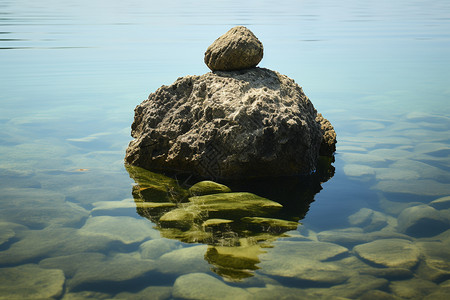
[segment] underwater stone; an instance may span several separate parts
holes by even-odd
[[[211,181],[202,181],[195,184],[188,190],[190,196],[199,196],[211,194],[222,193],[226,193],[231,192],[231,189],[224,185]]]
[[[10,268],[2,268],[0,274],[0,299],[10,300],[11,299],[43,299],[58,298],[62,293],[65,280],[63,271],[58,269],[43,269],[33,263]]]
[[[136,256],[134,253],[120,253],[110,256],[100,255],[92,256],[92,259],[84,261],[80,260],[76,266],[76,270],[74,275],[67,283],[69,290],[78,290],[83,288],[83,286],[95,283],[102,283],[108,285],[124,281],[136,279],[155,268],[154,261],[150,260],[141,259],[138,253]],[[69,256],[56,259],[47,263],[64,264],[68,265],[73,264],[72,257]]]
[[[260,255],[261,262],[258,266],[262,269],[259,271],[265,274],[286,277],[293,277],[302,280],[314,281],[318,283],[332,284],[339,284],[345,282],[350,276],[348,270],[334,263],[324,261],[348,252],[346,248],[335,244],[320,242],[302,242],[284,241],[273,243],[275,248],[267,249],[267,253]]]
[[[233,220],[221,219],[208,219],[202,223],[202,227],[222,227],[225,225],[233,222]]]
[[[424,297],[437,289],[437,284],[433,283],[433,282],[417,278],[415,278],[408,280],[396,281],[392,281],[389,286],[389,288],[394,294],[402,299],[424,299]]]
[[[180,249],[174,250],[163,255],[156,261],[156,266],[159,272],[166,274],[186,274],[196,272],[206,272],[210,271],[210,265],[205,261],[204,256],[208,247],[207,245],[197,245],[195,246],[182,248]]]
[[[260,269],[255,265],[260,262],[258,256],[264,252],[260,244],[248,243],[250,241],[245,239],[240,239],[240,246],[209,246],[204,258],[213,266],[213,271],[217,274],[225,278],[229,281],[239,281],[245,278],[252,277],[253,275],[253,270]]]
[[[150,286],[140,291],[135,293],[127,292],[123,292],[116,295],[113,299],[120,299],[125,300],[129,299],[138,300],[149,300],[147,299],[156,300],[164,300],[171,299],[172,291],[172,286]],[[113,298],[109,297],[108,299]]]
[[[379,239],[365,244],[357,245],[352,250],[362,258],[376,264],[396,268],[411,268],[418,264],[420,253],[419,249],[411,242],[403,239]]]
[[[317,234],[318,241],[334,243],[345,246],[353,246],[358,244],[365,243],[375,240],[380,239],[384,239],[397,238],[409,240],[413,238],[406,235],[396,232],[387,230],[376,231],[372,232],[364,232],[363,228],[357,227],[351,227],[347,228],[332,230],[323,231]]]
[[[236,26],[214,41],[206,50],[204,60],[206,65],[213,71],[224,71],[239,70],[254,67],[260,62],[263,56],[263,45],[258,39],[250,30],[243,26]]]
[[[2,204],[2,208],[0,211],[0,220],[15,222],[34,228],[42,228],[51,225],[73,226],[77,224],[89,215],[88,211],[77,204],[67,201],[63,194],[39,188],[24,188],[20,189],[8,188],[2,190],[0,197]]]
[[[154,237],[159,237],[159,233],[151,227],[151,224],[146,220],[139,220],[135,218],[122,216],[117,217],[105,216],[95,217],[89,218],[83,227],[79,230],[79,234],[87,236],[103,236],[114,240],[118,240],[125,244],[129,244],[142,241]]]
[[[398,230],[403,233],[416,237],[427,237],[436,235],[443,232],[449,228],[450,221],[444,214],[437,210],[427,205],[419,205],[417,206],[409,207],[402,211],[398,218]]]
[[[159,219],[159,222],[162,227],[173,227],[183,229],[187,229],[191,228],[195,221],[199,219],[201,211],[192,207],[186,206],[188,207],[177,208],[166,213]]]
[[[180,243],[173,240],[168,239],[164,239],[156,239],[147,241],[141,244],[139,248],[140,248],[141,257],[144,259],[156,259],[162,255],[171,251],[181,248]]]
[[[174,284],[172,296],[175,298],[186,299],[210,300],[217,299],[234,299],[238,300],[249,299],[250,295],[247,291],[241,288],[229,286],[220,280],[204,273],[193,273],[191,274],[183,275],[177,278]]]
[[[450,196],[445,196],[447,197],[442,197],[432,201],[429,205],[434,208],[439,210],[446,209],[450,209]]]
[[[300,223],[297,222],[278,219],[271,218],[257,217],[245,217],[240,220],[249,225],[249,227],[255,226],[259,228],[259,231],[276,232],[284,232],[292,230],[296,230]]]
[[[0,264],[10,265],[34,259],[47,257],[94,251],[104,251],[110,247],[113,240],[105,236],[100,235],[94,236],[79,235],[79,230],[72,228],[63,228],[50,226],[40,230],[27,230],[22,232],[19,236],[20,240],[11,245],[8,249],[0,252]]]
[[[235,192],[231,193],[224,193],[191,197],[189,199],[190,203],[196,205],[200,210],[207,211],[210,218],[225,218],[223,217],[234,219],[247,216],[263,216],[277,211],[282,208],[282,205],[278,203],[251,193],[243,192]]]

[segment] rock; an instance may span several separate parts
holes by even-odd
[[[232,220],[222,219],[208,219],[202,223],[202,227],[217,227],[217,226],[221,227],[225,225],[233,222]]]
[[[446,183],[442,183],[437,181],[431,180],[408,180],[410,181],[402,180],[383,180],[374,185],[373,189],[379,190],[386,193],[401,193],[417,195],[426,196],[441,196],[447,194],[450,189],[450,184]]]
[[[421,202],[408,202],[404,203],[404,202],[391,201],[382,195],[379,195],[380,199],[379,203],[380,207],[385,213],[393,215],[398,215],[406,208],[424,204]]]
[[[336,150],[336,133],[330,121],[326,119],[321,115],[323,114],[318,113],[316,119],[317,122],[320,123],[321,128],[323,133],[322,141],[319,154],[322,156],[332,156]]]
[[[268,275],[286,277],[292,277],[298,280],[305,281],[311,281],[316,283],[333,285],[345,282],[350,276],[348,270],[334,263],[324,261],[345,253],[349,251],[344,247],[329,243],[317,242],[290,242],[284,241],[274,243],[274,248],[267,249],[267,253],[260,255],[261,263],[258,265],[261,269],[258,271]]]
[[[202,228],[193,224],[193,225],[188,231],[177,228],[158,228],[160,231],[162,237],[169,239],[174,239],[186,243],[207,243],[213,241],[213,233],[206,231]]]
[[[344,173],[348,176],[354,177],[358,177],[375,174],[375,172],[374,168],[369,166],[358,164],[346,164],[344,167]]]
[[[213,71],[228,71],[245,69],[254,67],[263,59],[263,45],[258,39],[250,30],[243,26],[236,26],[214,41],[206,50],[204,60],[205,64]]]
[[[150,223],[146,220],[139,220],[135,218],[122,216],[118,217],[104,216],[100,216],[89,218],[84,226],[79,230],[79,234],[89,236],[103,236],[114,240],[118,240],[125,244],[129,244],[139,242],[153,237],[158,238],[160,233],[153,229]]]
[[[228,281],[240,281],[245,278],[252,277],[253,275],[253,270],[260,269],[255,265],[260,262],[258,256],[263,253],[260,244],[248,243],[248,240],[241,239],[241,245],[228,247],[222,246],[209,246],[204,259],[213,266],[211,270]]]
[[[424,299],[424,297],[437,289],[437,285],[435,283],[417,278],[413,278],[413,279],[401,281],[394,281],[390,283],[389,287],[392,292],[397,296],[403,299]]]
[[[182,188],[175,179],[134,166],[130,165],[125,165],[126,169],[131,177],[137,184],[133,189],[132,193],[136,201],[156,202],[167,203],[171,202],[176,203],[182,202],[186,200],[189,192]]]
[[[62,293],[65,280],[63,271],[56,269],[43,269],[34,264],[27,264],[16,267],[8,268],[2,268],[0,274],[0,299],[10,300],[11,299],[43,299],[58,298]]]
[[[450,277],[450,252],[447,250],[450,249],[450,239],[448,233],[450,233],[450,230],[447,230],[447,232],[438,236],[434,237],[432,241],[421,241],[417,242],[417,246],[421,251],[424,258],[422,262],[419,266],[417,272],[422,278],[426,278],[433,281],[438,282]]]
[[[140,251],[142,259],[156,259],[162,255],[177,249],[181,248],[180,243],[173,240],[165,239],[153,239],[155,240],[150,240],[140,245]]]
[[[368,243],[359,245],[354,247],[353,251],[357,253],[360,257],[374,264],[395,268],[407,268],[409,269],[417,265],[420,255],[420,251],[414,244],[409,241],[401,239],[381,239]]]
[[[94,265],[105,259],[106,255],[96,252],[88,252],[84,253],[81,253],[69,255],[58,256],[44,259],[39,262],[39,266],[43,268],[50,269],[61,269],[64,273],[67,278],[72,278],[76,274],[79,269],[90,265]]]
[[[80,235],[78,230],[71,228],[62,228],[50,226],[40,230],[27,230],[17,236],[19,240],[11,245],[8,249],[0,252],[0,264],[10,265],[32,260],[33,259],[87,252],[94,251],[104,251],[112,246],[113,240],[105,236],[100,235],[94,236],[90,236]]]
[[[316,296],[314,292],[310,293],[305,292],[305,289],[299,288],[295,288],[278,285],[272,284],[267,284],[263,287],[253,287],[247,288],[247,291],[251,293],[252,297],[248,298],[251,299],[265,300],[282,299],[323,299],[340,300],[344,299],[336,297],[320,298]]]
[[[414,237],[427,237],[436,235],[443,232],[448,229],[450,221],[439,211],[427,205],[419,205],[407,208],[399,215],[398,220],[398,231]]]
[[[190,196],[199,196],[211,194],[222,193],[226,193],[231,192],[231,189],[224,185],[211,181],[202,181],[195,184],[188,190]]]
[[[442,197],[432,201],[429,205],[434,208],[439,210],[446,209],[450,209],[450,196],[445,196],[447,197]]]
[[[245,217],[240,220],[248,225],[250,229],[252,227],[256,227],[259,229],[256,231],[279,232],[284,232],[292,230],[296,230],[299,224],[298,222],[284,220],[271,218],[255,217]]]
[[[0,219],[4,221],[16,222],[35,229],[53,225],[76,226],[86,218],[89,214],[87,210],[76,204],[66,200],[63,194],[39,188],[24,188],[20,189],[4,188],[0,196],[0,201],[3,203],[0,212]]]
[[[94,208],[90,211],[92,216],[105,215],[120,215],[120,213],[126,214],[129,210],[131,208],[135,208],[136,206],[135,202],[131,199],[123,199],[125,200],[117,201],[102,201],[94,202],[93,204]]]
[[[166,286],[150,286],[140,291],[135,293],[127,292],[123,292],[116,295],[113,299],[121,299],[126,300],[130,299],[137,300],[146,300],[150,299],[155,300],[162,300],[171,299],[172,289],[172,287]]]
[[[306,289],[315,295],[315,297],[311,297],[311,299],[356,299],[369,291],[380,289],[381,290],[385,290],[388,285],[388,281],[386,279],[365,275],[361,275],[357,276],[353,276],[346,282],[342,284],[326,288],[322,288]],[[316,296],[322,296],[320,298]]]
[[[233,193],[226,193],[198,196],[189,198],[189,202],[194,206],[203,211],[208,212],[209,218],[218,218],[235,219],[248,216],[264,216],[276,212],[282,208],[282,205],[278,203],[251,193],[243,192],[235,192]]]
[[[16,232],[20,232],[27,229],[25,226],[18,224],[10,222],[6,222],[0,221],[0,245],[1,245],[7,242],[16,235]]]
[[[408,240],[411,239],[409,236],[395,232],[389,231],[377,231],[368,233],[363,231],[363,229],[358,227],[352,227],[348,228],[340,229],[333,230],[323,231],[317,234],[318,241],[324,242],[335,243],[346,247],[353,246],[357,244],[365,243],[379,239],[399,238]]]
[[[365,293],[360,297],[357,299],[362,300],[375,300],[373,299],[380,300],[401,300],[401,298],[395,296],[385,292],[378,290],[372,290]]]
[[[128,147],[125,159],[128,164],[151,170],[189,173],[209,178],[226,178],[233,179],[253,177],[265,177],[309,174],[317,168],[319,152],[331,152],[330,147],[336,143],[334,132],[326,120],[319,116],[311,102],[294,80],[271,70],[259,68],[253,68],[242,71],[235,71],[208,73],[201,76],[187,76],[179,79],[170,86],[163,86],[136,107],[132,131],[133,140]]]
[[[361,227],[367,232],[378,230],[384,228],[390,224],[394,224],[397,225],[395,218],[391,217],[379,212],[366,208],[362,208],[357,212],[349,216],[348,220],[351,225]],[[395,226],[390,226],[393,227]]]
[[[68,280],[67,285],[70,290],[79,290],[85,287],[91,287],[96,285],[107,284],[111,285],[120,282],[134,280],[142,276],[146,273],[154,269],[154,262],[150,260],[141,259],[137,253],[120,253],[110,256],[106,256],[99,253],[83,253],[74,255],[64,256],[47,259],[41,262],[42,266],[51,267],[58,266],[70,275],[73,275]]]
[[[371,275],[376,277],[380,277],[393,280],[399,280],[413,277],[414,274],[413,274],[411,270],[404,268],[365,268],[367,269],[363,269],[359,270],[359,273],[365,275]]]
[[[174,250],[161,256],[156,262],[156,265],[159,272],[166,274],[184,274],[196,272],[208,272],[211,266],[205,261],[204,256],[208,247],[207,245],[196,245],[198,246],[187,247],[180,249]]]
[[[178,228],[184,230],[189,230],[194,224],[194,222],[200,219],[201,211],[195,207],[191,205],[192,206],[188,206],[177,208],[166,213],[159,219],[159,223],[161,227],[171,227]]]
[[[204,273],[192,273],[178,277],[174,284],[172,295],[174,298],[203,300],[222,299],[248,299],[250,295],[248,292],[241,288],[229,286],[220,280]]]
[[[111,295],[106,293],[90,291],[83,291],[79,292],[71,292],[65,293],[63,298],[61,299],[64,300],[84,300],[89,299],[98,300],[109,299],[113,299]]]

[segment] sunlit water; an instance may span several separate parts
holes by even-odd
[[[355,298],[372,299],[390,296],[408,299],[442,299],[450,297],[450,199],[450,122],[450,2],[444,0],[428,1],[158,1],[51,1],[0,0],[0,298],[115,299],[212,299],[216,298],[273,299],[282,297],[305,299]],[[138,214],[132,193],[134,182],[124,167],[123,160],[130,136],[134,107],[160,86],[171,83],[179,76],[208,73],[202,54],[212,41],[235,25],[246,25],[264,43],[264,57],[260,65],[287,75],[300,84],[317,109],[334,124],[338,140],[334,176],[323,184],[296,230],[288,231],[284,237],[273,236],[260,243],[213,249],[205,243],[185,243],[177,239],[163,238],[154,223]],[[252,262],[242,276],[229,271],[233,262]],[[292,187],[294,194],[305,187],[300,185]]]

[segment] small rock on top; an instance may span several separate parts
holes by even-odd
[[[260,62],[263,56],[263,45],[258,39],[250,30],[243,26],[236,26],[214,41],[206,50],[204,60],[207,66],[213,71],[228,71],[246,69],[254,67]]]

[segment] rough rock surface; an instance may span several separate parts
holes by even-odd
[[[207,66],[213,71],[222,71],[239,70],[254,67],[260,62],[263,56],[263,45],[258,39],[250,30],[243,26],[236,26],[213,42],[206,50],[204,60]]]
[[[274,71],[262,68],[252,68],[247,70],[209,73],[199,76],[188,76],[180,78],[170,86],[163,86],[136,107],[132,135],[135,139],[129,145],[125,159],[127,163],[152,170],[166,170],[191,173],[210,178],[234,178],[291,175],[310,173],[316,169],[319,154],[330,154],[335,151],[336,135],[330,123],[317,113],[312,103],[297,84],[291,79]]]

